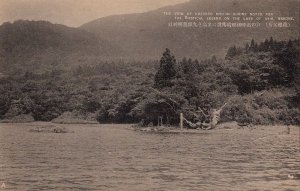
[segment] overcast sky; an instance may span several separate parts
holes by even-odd
[[[163,6],[177,4],[188,0],[0,0],[0,25],[4,22],[10,21],[11,22],[19,19],[38,20],[47,20],[54,23],[64,24],[68,26],[76,27],[95,19],[106,16],[111,15],[129,13],[145,12],[151,10],[156,9]]]

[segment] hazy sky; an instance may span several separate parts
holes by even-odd
[[[0,24],[7,21],[14,21],[19,19],[38,20],[47,20],[54,23],[64,24],[70,26],[74,26],[76,27],[80,25],[95,19],[106,16],[111,15],[127,13],[131,13],[144,12],[158,8],[163,6],[170,5],[187,1],[188,0],[0,0]]]

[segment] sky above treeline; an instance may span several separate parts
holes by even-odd
[[[168,5],[172,5],[184,2],[189,0],[0,0],[0,25],[4,22],[12,22],[19,19],[32,20],[46,20],[53,23],[62,24],[73,27],[77,27],[85,23],[105,16],[122,14],[146,12],[152,10]]]

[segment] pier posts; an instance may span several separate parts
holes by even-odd
[[[180,127],[182,131],[183,129],[183,113],[180,113]]]

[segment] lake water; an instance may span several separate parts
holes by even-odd
[[[281,191],[300,190],[300,180],[288,177],[291,175],[300,174],[300,156],[299,152],[298,127],[291,128],[290,134],[285,133],[284,127],[268,127],[257,129],[237,129],[233,130],[219,129],[208,131],[201,131],[197,134],[163,133],[151,133],[132,131],[121,125],[58,125],[74,132],[64,134],[42,133],[30,132],[30,129],[49,124],[35,123],[37,124],[0,124],[0,185],[5,182],[6,190],[126,190],[132,191],[149,190],[215,190],[219,191],[235,190],[239,191],[270,190]]]

